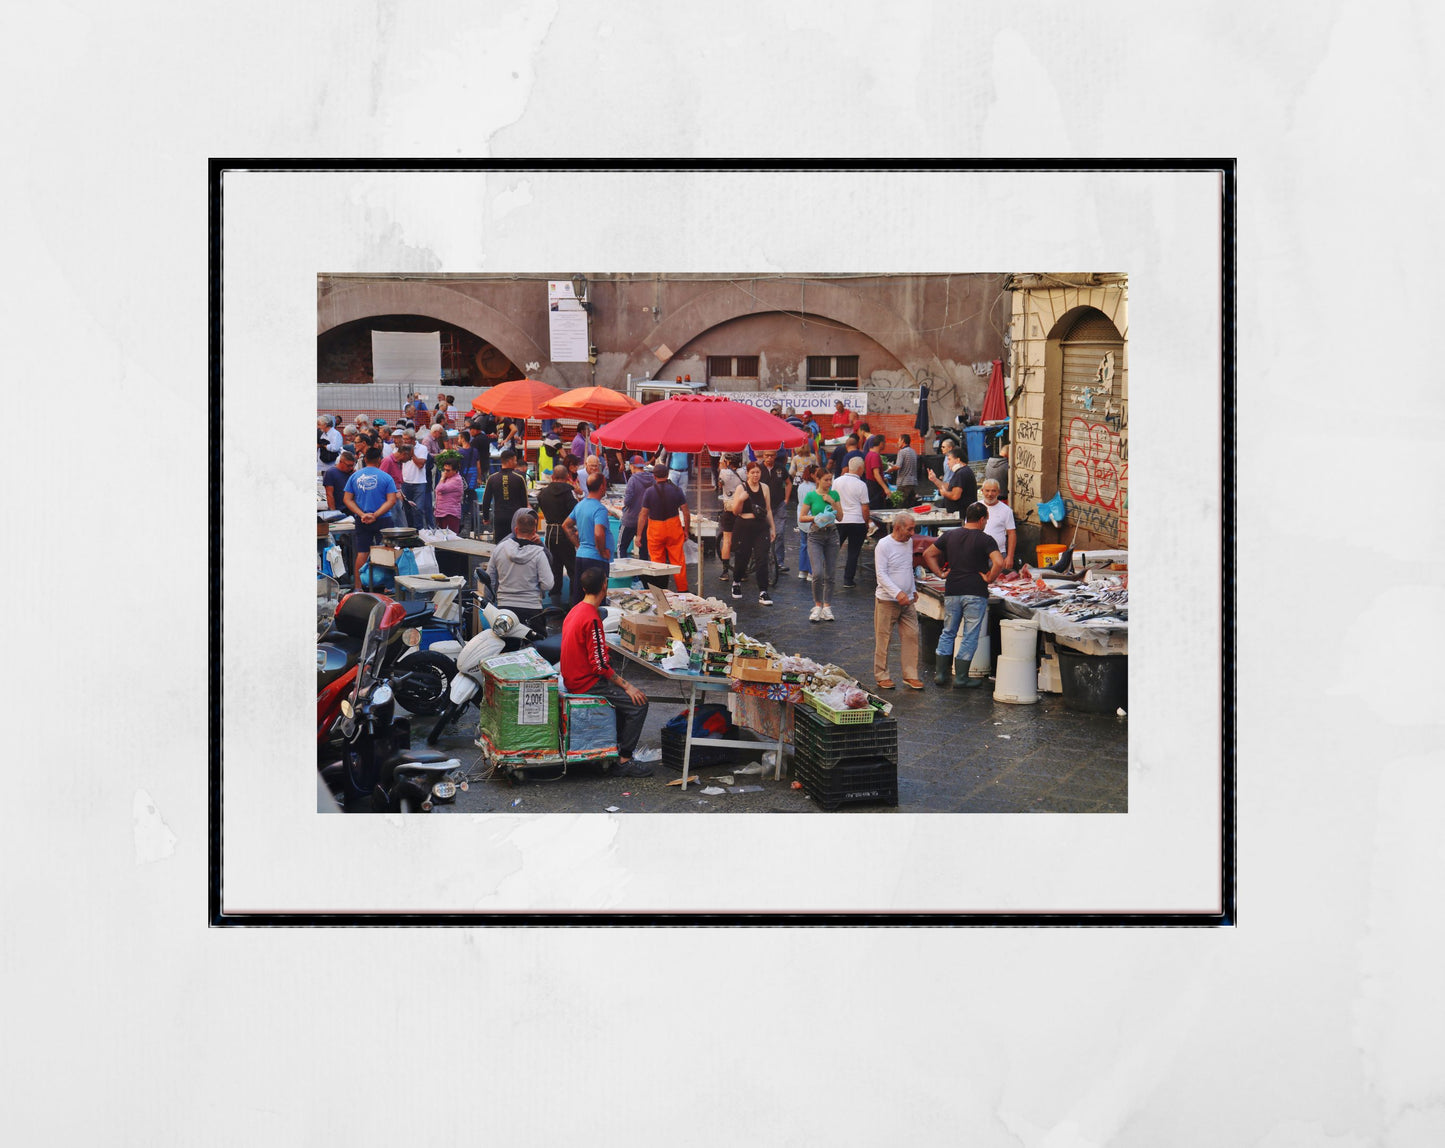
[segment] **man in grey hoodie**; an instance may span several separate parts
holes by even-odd
[[[486,568],[493,581],[498,607],[511,610],[538,636],[546,636],[546,626],[542,598],[553,589],[554,577],[549,556],[537,532],[537,515],[529,509],[519,509],[513,514],[510,533],[496,544]]]

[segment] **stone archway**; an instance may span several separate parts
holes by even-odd
[[[832,283],[770,280],[747,280],[750,289],[745,292],[738,284],[727,283],[690,301],[657,325],[645,340],[630,350],[619,374],[650,377],[667,359],[711,329],[730,320],[771,312],[803,313],[825,320],[843,323],[871,339],[901,363],[912,379],[924,368],[942,379],[950,377],[934,353],[897,313],[859,295],[856,291]],[[659,359],[658,348],[666,347],[670,354]]]
[[[412,281],[369,281],[339,288],[323,296],[318,303],[318,336],[343,324],[379,315],[422,315],[443,321],[470,332],[489,342],[519,367],[528,362],[547,360],[547,354],[526,332],[496,308],[441,284]]]

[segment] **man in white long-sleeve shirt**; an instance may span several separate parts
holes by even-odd
[[[915,518],[905,511],[895,516],[891,534],[876,545],[874,558],[876,577],[874,674],[880,689],[893,689],[894,683],[888,676],[887,666],[893,628],[897,628],[900,635],[902,677],[905,685],[913,689],[924,689],[919,676],[919,626],[915,603],[917,596],[914,575],[913,535],[915,530]]]

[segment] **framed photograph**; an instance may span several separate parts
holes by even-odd
[[[625,923],[635,921],[1229,923],[1233,908],[1232,606],[1233,166],[1227,161],[1072,163],[537,162],[352,164],[212,161],[214,542],[211,919],[226,923]],[[307,586],[333,559],[307,519],[326,479],[325,433],[372,423],[451,426],[436,414],[438,391],[464,423],[471,401],[508,380],[628,391],[672,379],[804,422],[810,395],[841,396],[847,433],[866,420],[891,458],[907,433],[921,457],[916,488],[958,448],[1024,608],[1076,574],[1097,588],[1070,618],[1024,636],[995,629],[989,658],[937,658],[948,615],[943,581],[916,584],[919,639],[899,628],[875,639],[875,554],[949,508],[880,520],[880,536],[839,552],[838,624],[808,617],[819,593],[799,572],[797,518],[785,523],[782,561],[741,599],[708,553],[701,594],[735,605],[737,627],[844,669],[889,712],[896,751],[843,724],[827,731],[828,767],[867,760],[883,773],[830,789],[809,769],[665,768],[632,782],[578,765],[551,781],[515,786],[478,768],[484,755],[463,721],[437,729],[442,710],[411,717],[414,749],[430,734],[465,766],[469,787],[432,813],[319,814]],[[712,508],[724,444],[693,454],[693,511]],[[406,474],[395,490],[422,530],[438,527]],[[541,425],[517,429],[534,483],[542,480]],[[512,717],[545,713],[548,700],[531,686],[511,698]],[[598,450],[600,463],[625,481],[633,452]],[[309,422],[318,420],[317,461],[303,459]],[[1029,641],[1028,666],[1002,646]],[[378,588],[403,598],[391,569]]]

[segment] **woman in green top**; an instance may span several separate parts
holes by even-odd
[[[817,487],[805,496],[799,510],[799,521],[812,525],[807,538],[812,575],[812,587],[815,605],[809,616],[810,622],[833,621],[834,616],[829,603],[833,586],[839,548],[839,534],[836,521],[841,509],[838,495],[832,491],[832,475],[825,469],[820,468],[817,474]],[[816,517],[831,512],[831,520],[820,524]]]

